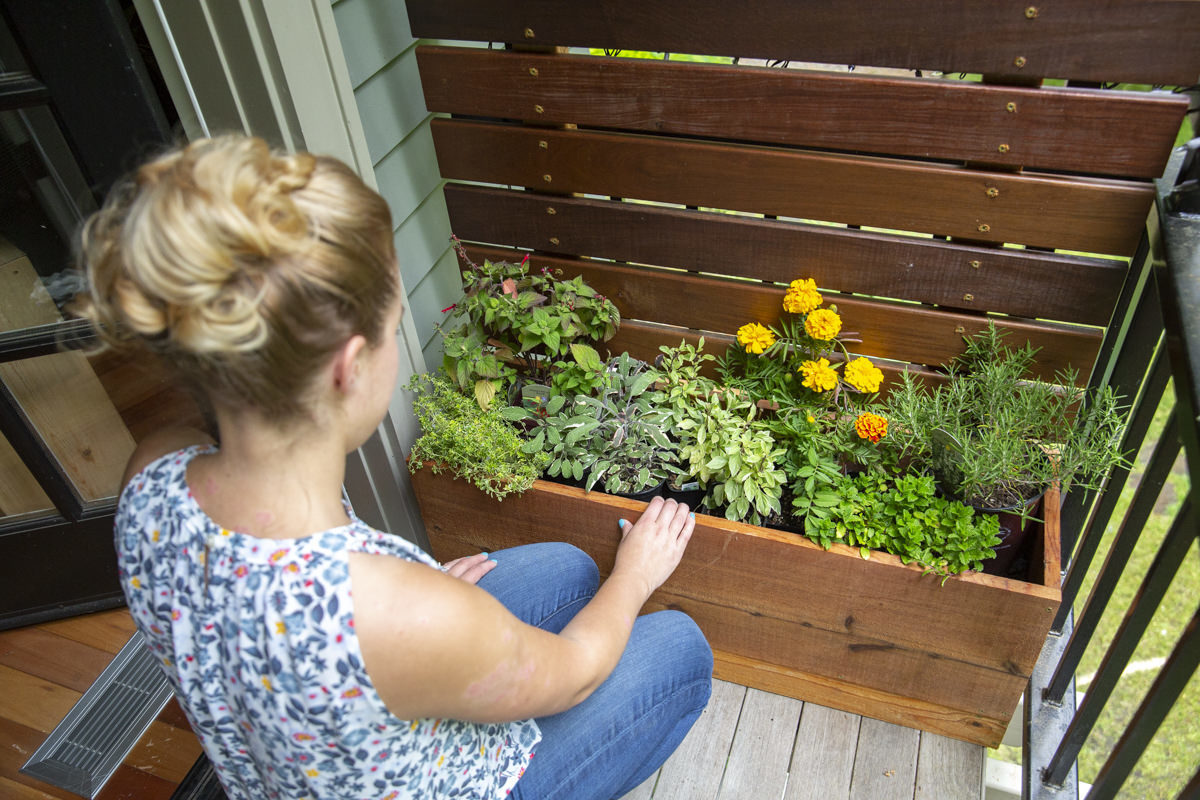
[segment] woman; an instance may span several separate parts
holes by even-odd
[[[623,521],[615,567],[602,586],[590,558],[566,544],[538,545],[438,564],[403,539],[370,529],[342,503],[344,458],[373,432],[386,412],[396,382],[401,301],[388,206],[343,164],[328,158],[272,153],[260,139],[230,137],[196,142],[144,165],[84,227],[81,256],[90,283],[78,306],[113,347],[143,347],[168,361],[209,401],[217,422],[220,447],[194,431],[167,431],[142,441],[129,462],[115,524],[121,578],[132,615],[161,661],[230,798],[619,797],[648,777],[676,747],[708,701],[712,654],[695,624],[677,611],[637,616],[645,601],[676,567],[695,525],[686,507],[656,498],[634,524]]]

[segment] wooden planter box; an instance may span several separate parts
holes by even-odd
[[[1060,560],[1057,491],[1046,495],[1046,525],[1033,562],[1042,571],[1036,584],[971,573],[945,582],[881,552],[863,560],[857,549],[838,546],[827,552],[801,536],[700,514],[691,544],[676,572],[650,600],[646,611],[672,607],[688,613],[704,631],[716,655],[717,678],[988,746],[998,745],[1028,681],[1060,603]],[[605,576],[612,567],[619,538],[618,518],[636,519],[645,503],[539,480],[529,492],[497,503],[465,482],[422,469],[412,479],[435,557],[442,560],[539,541],[567,541],[590,553]]]

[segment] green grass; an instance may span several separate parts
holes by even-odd
[[[1200,728],[1194,721],[1200,718],[1200,676],[1195,674],[1120,792],[1123,797],[1154,798],[1175,796],[1193,775],[1200,750]],[[1101,619],[1098,629],[1076,675],[1084,679],[1096,671],[1166,534],[1170,524],[1190,487],[1184,459],[1181,454]],[[1130,662],[1148,662],[1167,657],[1194,612],[1200,593],[1200,560],[1195,542],[1191,548]],[[1159,672],[1157,668],[1148,668],[1123,676],[1078,758],[1080,781],[1093,782]],[[1103,539],[1096,564],[1092,566],[1075,606],[1076,616],[1082,611],[1098,572],[1164,424],[1168,412],[1174,404],[1173,391],[1168,387],[1127,485]],[[1020,749],[1003,747],[993,754],[1004,761],[1020,762]],[[1080,690],[1087,691],[1087,683],[1081,681]]]

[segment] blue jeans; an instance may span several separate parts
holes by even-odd
[[[530,765],[510,796],[518,800],[565,798],[579,800],[619,798],[647,780],[676,749],[706,705],[712,688],[712,651],[694,621],[679,611],[663,611],[638,617],[621,660],[609,678],[581,704],[558,714],[536,719],[543,736]],[[598,588],[598,571],[592,559],[576,547],[562,543],[538,543],[491,554],[498,565],[478,583],[524,621],[557,634],[591,598]]]

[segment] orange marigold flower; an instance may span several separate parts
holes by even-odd
[[[815,361],[808,360],[803,362],[798,370],[803,376],[802,385],[816,392],[822,392],[834,389],[837,384],[837,372],[831,367],[828,359],[822,357]]]
[[[749,323],[739,328],[737,334],[737,340],[745,349],[747,353],[761,354],[775,343],[776,339],[773,333],[763,325],[756,323]]]
[[[864,357],[858,357],[849,362],[844,369],[843,373],[846,382],[858,391],[866,393],[878,392],[883,378],[883,373],[868,359]]]
[[[815,339],[823,341],[833,340],[841,330],[842,324],[840,317],[836,312],[826,309],[817,309],[809,313],[805,321],[805,329],[808,335]]]
[[[887,435],[887,421],[884,417],[868,412],[864,412],[859,415],[855,423],[856,432],[860,438],[876,442]]]
[[[819,307],[824,300],[817,290],[814,279],[799,279],[791,282],[783,301],[785,311],[795,314],[806,314]]]

